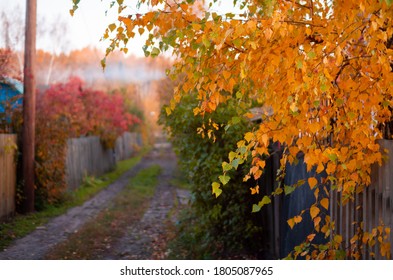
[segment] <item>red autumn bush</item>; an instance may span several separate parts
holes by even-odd
[[[48,121],[60,122],[67,134],[68,138],[93,135],[99,136],[102,140],[109,148],[113,147],[114,140],[124,132],[130,130],[137,124],[141,122],[137,117],[129,113],[124,99],[121,94],[116,92],[110,94],[105,92],[84,87],[83,81],[77,77],[73,77],[66,83],[55,84],[40,94],[37,103],[37,114],[43,114]]]
[[[123,133],[132,129],[141,122],[139,118],[129,113],[123,96],[116,92],[111,94],[86,87],[80,78],[70,78],[68,82],[55,84],[37,95],[36,149],[37,203],[37,208],[48,203],[52,204],[60,200],[66,188],[65,163],[67,139],[84,136],[99,136],[106,148],[113,148],[116,139]]]

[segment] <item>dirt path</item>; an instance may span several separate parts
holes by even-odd
[[[131,259],[136,260],[147,259],[151,259],[155,249],[155,244],[159,243],[162,236],[166,234],[167,227],[165,222],[174,217],[175,207],[185,203],[184,198],[187,194],[171,185],[171,181],[176,167],[176,157],[172,154],[165,153],[164,155],[155,155],[155,163],[161,165],[162,171],[159,177],[159,182],[149,207],[141,219],[138,223],[127,228],[124,236],[116,242],[110,253],[104,259]]]
[[[143,158],[140,163],[124,174],[115,182],[99,193],[81,206],[70,209],[67,213],[58,217],[53,219],[43,227],[38,228],[30,234],[12,243],[7,249],[0,253],[0,259],[43,259],[48,252],[56,245],[66,240],[69,235],[77,231],[88,221],[93,218],[108,205],[113,198],[126,186],[130,178],[134,176],[141,170],[153,164],[159,164],[162,168],[162,173],[159,178],[159,184],[150,206],[139,223],[137,227],[128,228],[124,237],[118,241],[111,252],[105,259],[147,259],[151,257],[152,252],[151,247],[152,241],[165,231],[164,221],[175,204],[184,203],[188,194],[171,186],[170,182],[176,167],[176,158],[167,142],[157,145],[150,154]]]

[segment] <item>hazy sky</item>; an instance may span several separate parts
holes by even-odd
[[[41,28],[48,28],[57,22],[65,22],[67,26],[67,30],[63,37],[59,36],[58,40],[64,40],[62,46],[67,51],[82,48],[88,46],[93,46],[105,49],[108,43],[103,42],[99,42],[101,37],[109,23],[116,21],[117,15],[115,10],[109,11],[106,16],[104,11],[108,10],[111,1],[105,0],[82,0],[77,11],[72,18],[69,11],[72,6],[72,0],[37,0],[38,5],[37,9],[38,17],[38,23],[41,24],[44,17],[45,26]],[[26,0],[0,0],[0,12],[5,11],[7,15],[12,14],[12,17],[20,17],[25,18],[25,12]],[[37,48],[51,49],[54,42],[47,38],[43,39],[37,34]],[[138,40],[128,47],[134,54],[143,55],[141,48],[143,44],[142,40]],[[3,36],[0,36],[0,46],[4,46]],[[19,10],[19,14],[15,13]],[[40,30],[40,25],[37,29]]]
[[[118,18],[115,9],[110,10],[106,16],[104,11],[108,10],[111,0],[82,0],[79,5],[79,9],[75,13],[74,17],[71,17],[69,11],[72,6],[72,0],[37,0],[38,6],[38,22],[42,26],[38,26],[38,30],[49,30],[50,27],[58,22],[65,22],[67,30],[55,38],[47,36],[44,37],[37,34],[37,47],[52,51],[55,47],[55,51],[68,51],[74,49],[79,49],[88,46],[93,46],[104,50],[109,42],[99,42],[102,35],[108,24],[114,22]],[[26,0],[0,0],[0,14],[4,11],[8,16],[17,17],[24,21]],[[143,56],[142,45],[143,47],[143,40],[139,38],[130,42],[128,47],[130,52],[139,56]],[[228,5],[221,5],[220,10],[223,13],[231,11],[230,4],[234,2],[231,0],[222,0]],[[135,13],[137,12],[136,5],[137,1],[133,0],[129,3],[135,2],[134,7],[132,3],[129,9],[135,9]],[[4,46],[3,37],[0,33],[0,46]]]

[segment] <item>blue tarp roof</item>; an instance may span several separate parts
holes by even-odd
[[[4,78],[0,78],[0,113],[4,113],[4,102],[6,102],[19,95],[23,94],[23,85],[20,81],[7,77],[2,77]],[[13,108],[14,106],[22,104],[22,100],[20,97],[19,99],[13,102],[12,103]]]

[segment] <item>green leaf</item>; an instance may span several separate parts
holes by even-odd
[[[316,56],[315,52],[311,51],[307,53],[307,56],[312,59],[316,57]]]
[[[222,185],[225,185],[229,182],[230,178],[229,176],[225,175],[220,175],[219,178],[220,182],[221,180]]]
[[[240,39],[239,38],[235,38],[237,39],[233,40],[233,44],[237,47],[241,47],[242,45],[242,43]]]
[[[273,194],[276,195],[280,195],[283,191],[284,190],[280,187],[278,187],[274,192]]]
[[[322,92],[326,92],[328,88],[326,84],[322,84],[320,87],[320,88]]]
[[[344,260],[346,258],[346,254],[345,250],[336,250],[335,253],[335,259],[338,260]]]
[[[288,195],[292,193],[296,188],[297,187],[284,185],[284,191],[285,195]]]
[[[271,202],[271,201],[270,197],[265,195],[262,199],[258,204],[259,207],[260,205],[261,209],[264,205],[272,203]]]
[[[111,32],[116,28],[116,24],[113,23],[109,25],[108,28],[109,28]]]
[[[303,65],[302,61],[300,60],[299,59],[296,63],[297,70],[298,69],[302,69]]]
[[[243,146],[238,149],[240,153],[240,154],[244,155],[247,151],[247,147],[245,146]]]
[[[101,64],[101,66],[104,70],[106,66],[106,58],[104,58],[100,61]]]
[[[232,163],[233,160],[237,155],[238,154],[232,151],[229,153],[229,159]]]
[[[216,182],[213,182],[212,185],[212,195],[213,193],[216,197],[217,198],[222,192],[222,190],[220,188],[220,184]]]
[[[390,6],[391,6],[393,2],[393,0],[385,0],[385,1],[389,7]]]
[[[151,52],[151,56],[153,57],[157,57],[160,53],[160,49],[159,49],[156,47],[154,47]]]
[[[328,158],[333,162],[335,163],[336,162],[338,158],[336,154],[332,153],[330,154],[328,154]]]
[[[223,161],[222,166],[224,172],[228,171],[232,169],[232,165],[226,162],[224,162]]]
[[[351,111],[351,112],[348,113],[348,117],[351,119],[355,119],[356,118],[356,114],[355,113]]]
[[[237,124],[242,120],[238,117],[232,117],[232,123],[233,125]]]
[[[211,45],[211,43],[209,39],[205,37],[203,37],[202,40],[202,42],[206,48],[209,48]]]
[[[344,100],[340,98],[339,97],[336,101],[337,106],[340,106],[344,104]]]
[[[150,52],[148,50],[148,46],[146,45],[145,44],[142,48],[144,52],[145,57],[149,57],[150,56]]]
[[[235,159],[231,162],[231,166],[232,165],[234,169],[237,169],[239,164],[240,164],[240,160],[241,159],[237,158]]]
[[[258,205],[257,204],[253,204],[252,209],[252,213],[259,212],[261,209],[262,208]]]

